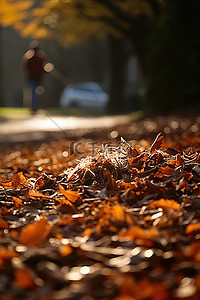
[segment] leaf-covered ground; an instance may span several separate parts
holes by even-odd
[[[138,127],[134,125],[111,131],[107,134],[97,134],[96,139],[82,138],[76,141],[63,139],[38,143],[15,145],[2,149],[0,161],[0,278],[0,299],[11,300],[20,299],[55,300],[108,300],[176,300],[180,299],[195,300],[200,299],[200,148],[199,119],[175,119],[167,120],[147,120]],[[119,138],[122,133],[124,138],[121,142]]]

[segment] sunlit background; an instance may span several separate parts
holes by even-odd
[[[199,85],[200,79],[200,23],[198,13],[200,6],[199,0],[189,2],[185,0],[168,1],[162,0],[153,1],[147,0],[129,0],[119,1],[107,0],[103,1],[89,0],[50,0],[46,1],[18,0],[1,0],[0,23],[0,83],[1,87],[0,106],[11,107],[25,107],[29,105],[27,101],[29,94],[22,66],[22,57],[27,50],[29,42],[34,39],[38,39],[42,49],[46,52],[50,68],[46,75],[43,88],[38,91],[41,108],[54,107],[59,107],[59,100],[66,84],[87,81],[97,82],[109,96],[107,111],[112,112],[126,112],[140,110],[162,112],[198,106],[200,91]]]

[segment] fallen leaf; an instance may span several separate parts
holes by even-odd
[[[16,208],[19,209],[23,207],[23,203],[22,199],[21,199],[17,197],[12,196],[12,201],[13,199]]]
[[[119,296],[113,299],[116,300],[139,300],[137,298],[130,296],[123,295]]]
[[[195,259],[195,261],[196,261],[200,262],[200,241],[195,241],[197,242],[194,242],[190,245],[188,249],[187,254]]]
[[[0,228],[3,229],[9,229],[9,225],[7,221],[6,221],[2,218],[0,218]]]
[[[25,191],[24,190],[24,194],[26,197],[34,200],[40,198],[38,199],[44,198],[49,199],[49,197],[45,195],[41,192],[35,189],[30,189]]]
[[[115,180],[112,174],[106,169],[104,169],[104,171],[106,175],[108,180],[107,189],[112,190],[119,190],[119,189]]]
[[[167,287],[161,282],[152,282],[146,278],[136,281],[134,277],[130,275],[127,275],[123,276],[123,274],[119,284],[120,291],[120,295],[116,298],[113,299],[116,300],[143,300],[147,299],[156,300],[167,300],[169,299],[169,295],[167,291]]]
[[[49,233],[52,227],[52,226],[48,224],[48,222],[47,218],[43,216],[40,220],[35,222],[31,224],[26,225],[22,230],[20,234],[20,240],[22,244],[30,247],[35,246],[39,246]]]
[[[61,246],[60,250],[60,254],[63,256],[66,256],[72,253],[73,250],[72,247],[68,244],[66,245]]]
[[[124,231],[122,229],[122,231],[119,236],[121,238],[127,238],[131,240],[142,239],[142,240],[149,239],[151,240],[152,239],[159,236],[159,232],[154,228],[150,228],[149,230],[145,230],[138,226],[134,226]]]
[[[74,203],[77,201],[79,201],[81,198],[78,192],[69,190],[65,190],[63,186],[60,184],[58,184],[59,189],[62,194],[69,200]]]
[[[143,229],[138,226],[133,226],[135,227],[132,227],[125,231],[122,231],[119,236],[121,238],[127,238],[131,240],[140,239],[145,239],[147,238],[147,234],[146,233]]]
[[[14,277],[13,284],[19,288],[23,289],[27,289],[32,288],[35,286],[33,275],[31,273],[28,269],[16,269],[14,273]]]
[[[158,168],[161,173],[165,175],[170,175],[172,173],[173,169],[171,167],[167,166],[165,167],[160,167]]]
[[[188,234],[200,232],[200,223],[192,223],[194,224],[189,224],[186,228],[186,234]]]
[[[161,200],[154,201],[149,204],[148,207],[153,208],[158,208],[169,209],[180,210],[181,208],[181,207],[176,201],[167,199],[159,199]]]
[[[57,200],[57,201],[63,205],[68,205],[69,206],[74,210],[75,210],[75,206],[68,200],[64,197],[60,197],[55,199]]]
[[[20,173],[15,174],[12,181],[13,188],[20,189],[25,187],[23,186],[27,186],[29,185],[28,182],[22,172],[18,172]]]
[[[18,255],[15,251],[14,249],[10,249],[0,248],[0,266],[3,266],[5,262],[13,260],[11,259],[18,256]]]
[[[160,132],[156,137],[150,148],[150,153],[154,153],[155,151],[156,150],[160,148],[163,142],[164,138],[161,134]]]
[[[89,238],[90,238],[93,232],[92,228],[86,228],[83,233],[83,236],[85,236]]]

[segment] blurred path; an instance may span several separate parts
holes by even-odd
[[[52,116],[45,113],[32,116],[28,118],[24,118],[8,119],[0,121],[0,142],[19,142],[29,140],[38,140],[44,138],[45,134],[52,133],[56,133],[61,134],[63,138],[71,132],[71,136],[78,131],[84,131],[86,132],[92,130],[99,129],[113,128],[116,126],[126,124],[134,118],[129,115],[111,116],[83,117],[67,116]]]

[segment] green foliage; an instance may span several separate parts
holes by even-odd
[[[151,39],[151,46],[149,58],[149,69],[146,94],[146,106],[150,109],[156,111],[167,111],[196,105],[200,98],[200,17],[199,19],[200,3],[198,0],[189,1],[185,0],[170,0],[167,1],[160,18],[158,26]]]

